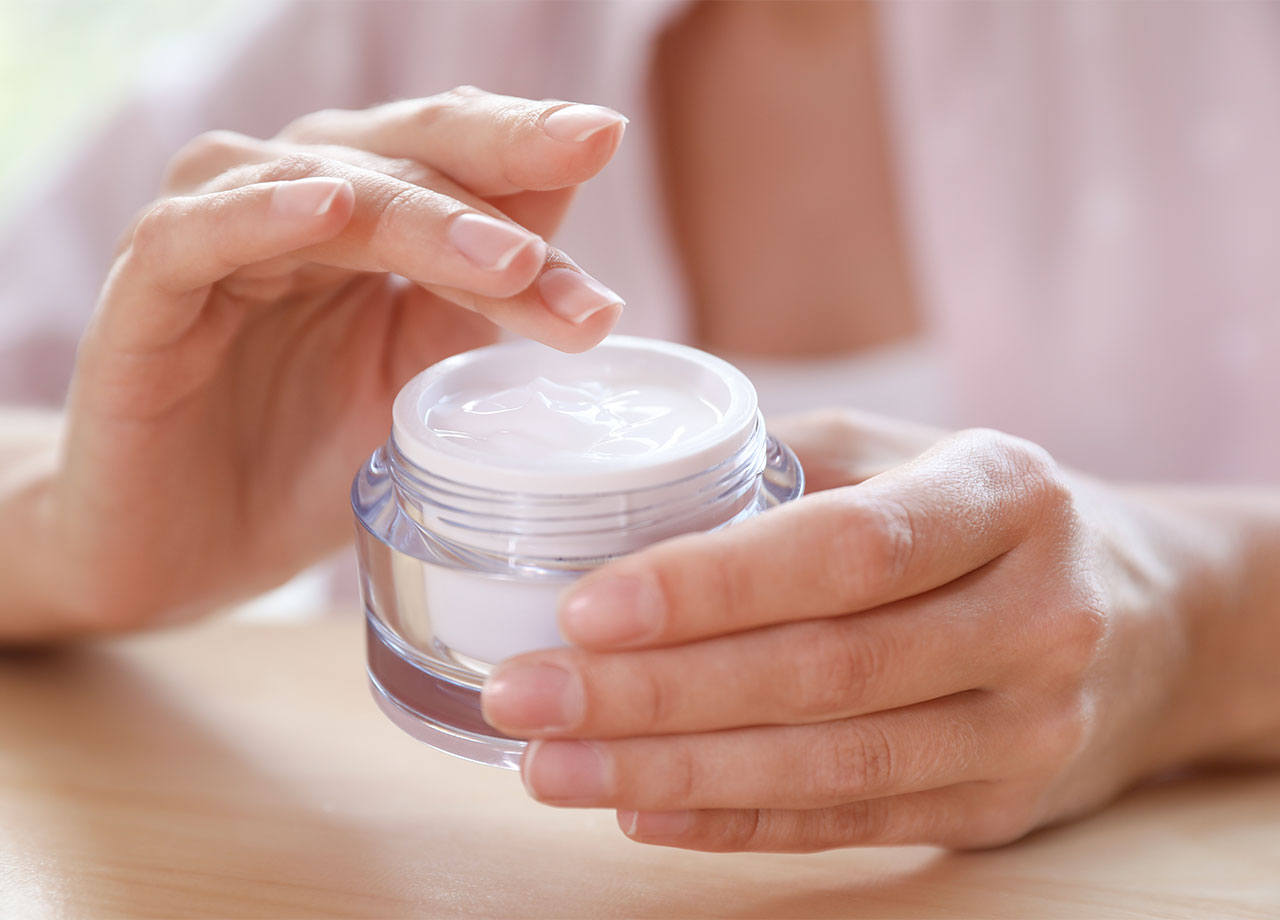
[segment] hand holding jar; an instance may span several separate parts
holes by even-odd
[[[817,493],[717,534],[683,536],[605,566],[582,579],[562,600],[559,625],[576,648],[533,653],[507,661],[491,677],[483,695],[487,720],[503,731],[532,739],[521,768],[530,794],[552,805],[614,807],[623,830],[639,841],[699,849],[797,851],[857,844],[932,843],[961,847],[995,845],[1101,805],[1144,776],[1193,762],[1277,756],[1276,679],[1270,650],[1278,627],[1263,599],[1276,588],[1267,566],[1251,569],[1238,551],[1241,533],[1268,531],[1266,503],[1243,496],[1124,490],[1071,476],[1035,445],[993,432],[940,433],[848,413],[827,413],[774,427],[795,448]]]

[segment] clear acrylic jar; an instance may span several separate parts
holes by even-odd
[[[367,618],[368,673],[373,695],[385,714],[409,734],[443,751],[480,763],[516,769],[525,743],[494,731],[481,717],[480,688],[495,664],[515,654],[564,644],[556,628],[556,604],[563,589],[593,567],[671,536],[727,527],[801,495],[804,475],[793,453],[765,432],[751,382],[732,365],[694,348],[615,335],[583,355],[566,355],[529,342],[510,342],[461,354],[432,366],[409,382],[395,400],[391,437],[357,473],[352,489],[361,590]],[[716,420],[667,450],[570,462],[532,450],[513,456],[482,455],[428,425],[430,409],[454,393],[489,388],[496,391],[537,378],[588,380],[623,384],[657,381],[713,406]]]

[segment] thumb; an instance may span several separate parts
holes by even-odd
[[[919,455],[949,434],[944,430],[851,409],[822,409],[769,421],[769,431],[789,446],[797,455],[804,469],[807,493],[856,484],[902,464]]]

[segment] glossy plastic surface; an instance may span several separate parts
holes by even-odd
[[[608,559],[676,533],[727,527],[801,495],[804,475],[792,451],[760,429],[753,458],[736,458],[718,475],[699,479],[701,500],[691,508],[688,490],[664,488],[644,501],[615,496],[563,496],[560,515],[549,515],[531,532],[496,536],[517,517],[470,516],[454,502],[448,540],[440,534],[441,494],[413,486],[414,471],[390,444],[376,452],[357,476],[352,489],[362,596],[367,617],[368,671],[373,694],[384,713],[408,733],[442,751],[480,763],[516,769],[525,742],[501,735],[483,722],[479,691],[492,666],[512,654],[561,644],[555,629],[555,606],[560,592],[581,574]],[[523,497],[506,494],[484,499],[473,494],[468,497],[476,507],[529,508]],[[592,548],[588,551],[558,556],[548,551],[557,544]],[[600,500],[612,508],[602,520],[598,509]],[[705,508],[718,507],[717,517],[707,518]],[[424,502],[434,509],[424,515]]]

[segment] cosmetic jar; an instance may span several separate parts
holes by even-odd
[[[564,644],[555,625],[557,601],[566,586],[595,566],[672,536],[728,527],[802,494],[804,474],[791,450],[766,434],[751,381],[729,363],[685,345],[613,335],[585,354],[567,355],[531,342],[510,342],[455,355],[425,370],[406,385],[394,401],[391,436],[358,472],[352,490],[361,591],[367,619],[368,674],[374,698],[385,714],[406,732],[440,750],[481,763],[517,769],[524,744],[489,727],[481,715],[480,688],[495,664],[515,654]]]

